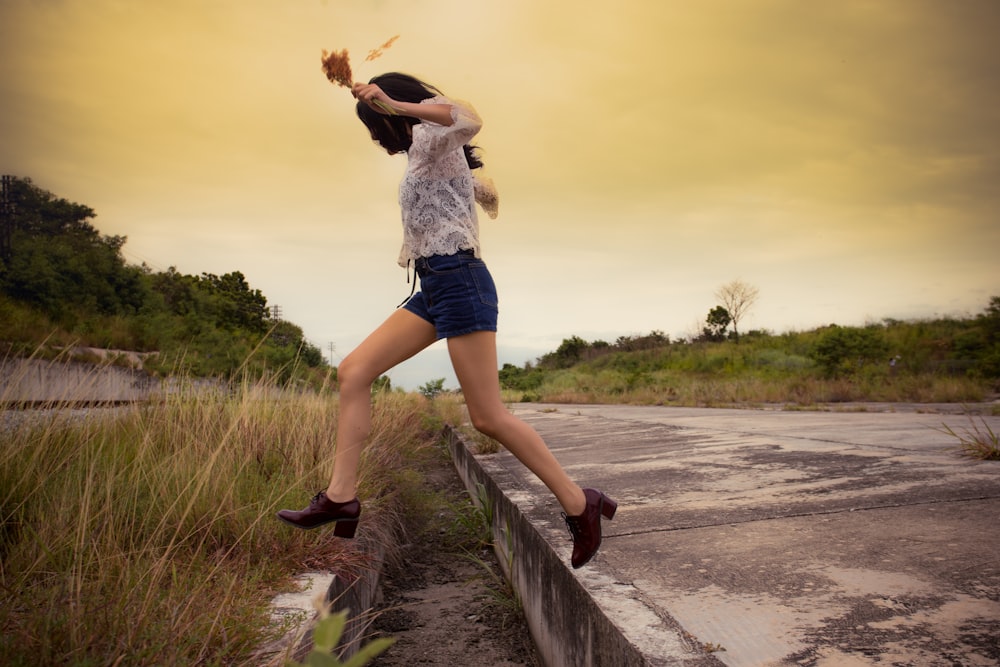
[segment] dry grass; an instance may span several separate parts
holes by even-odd
[[[981,418],[978,422],[970,415],[969,420],[969,426],[965,428],[953,429],[945,424],[941,427],[940,431],[956,439],[958,443],[955,449],[962,454],[971,458],[994,461],[1000,460],[1000,434],[994,432],[985,419]]]
[[[277,508],[302,506],[327,481],[335,433],[337,400],[333,394],[290,394],[264,381],[221,392],[182,390],[159,403],[85,413],[54,409],[22,413],[0,431],[0,664],[239,664],[264,639],[270,596],[303,569],[365,566],[353,543],[291,529],[272,518]],[[398,493],[407,455],[434,442],[436,433],[425,430],[426,401],[418,395],[382,394],[375,401],[373,439],[363,458],[359,494],[364,498],[365,518],[361,530],[365,538],[390,545],[398,528]]]
[[[919,376],[892,378],[883,377],[830,379],[806,376],[776,377],[744,375],[733,376],[686,373],[652,373],[640,382],[630,382],[627,374],[605,371],[592,375],[564,371],[552,373],[532,395],[530,399],[537,402],[566,403],[669,405],[696,407],[718,407],[786,404],[799,407],[833,403],[858,402],[890,402],[945,403],[979,402],[986,398],[983,383],[970,378],[945,376]],[[507,392],[507,399],[514,401],[524,400],[525,392]]]

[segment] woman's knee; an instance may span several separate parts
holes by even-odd
[[[504,425],[511,416],[504,410],[470,410],[470,419],[474,428],[478,431],[486,435],[495,439],[502,433]]]
[[[361,391],[370,391],[371,386],[375,378],[371,376],[371,373],[366,371],[364,364],[358,362],[352,355],[348,355],[337,367],[337,381],[340,392],[356,390]]]

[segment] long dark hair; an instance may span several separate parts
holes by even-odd
[[[400,115],[385,115],[374,110],[367,104],[359,101],[356,106],[358,116],[368,129],[373,139],[391,154],[407,152],[412,143],[412,127],[421,121],[416,118]],[[378,85],[390,98],[403,102],[418,103],[426,99],[444,94],[438,89],[410,75],[396,72],[391,72],[373,77],[369,83]],[[478,147],[467,144],[462,147],[470,169],[482,168],[483,163],[478,154]]]

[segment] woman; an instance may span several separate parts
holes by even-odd
[[[571,563],[576,569],[591,559],[601,544],[601,516],[612,519],[617,504],[598,490],[582,489],[569,478],[534,429],[511,414],[502,403],[499,386],[496,349],[497,297],[494,283],[480,255],[476,201],[492,216],[496,215],[496,195],[491,183],[483,183],[471,173],[483,165],[470,143],[483,124],[471,106],[444,97],[436,88],[406,74],[390,73],[373,78],[368,84],[355,83],[353,90],[358,115],[376,142],[390,154],[407,153],[408,165],[400,187],[404,240],[398,263],[408,268],[413,263],[422,287],[340,363],[338,370],[340,402],[334,469],[329,486],[315,495],[308,507],[302,511],[281,510],[278,515],[284,522],[305,529],[335,522],[334,535],[353,538],[361,510],[356,494],[358,460],[371,426],[371,385],[377,377],[442,338],[447,338],[448,351],[474,427],[502,444],[547,485],[562,506],[574,543]]]

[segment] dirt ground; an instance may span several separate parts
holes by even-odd
[[[485,534],[476,522],[478,516],[451,463],[440,455],[427,465],[425,485],[433,500],[426,522],[409,535],[410,543],[404,547],[402,563],[388,566],[383,574],[383,599],[377,608],[373,628],[382,636],[395,637],[396,643],[370,664],[375,667],[397,667],[417,665],[468,665],[474,667],[540,667],[524,618],[490,548],[483,544]]]

